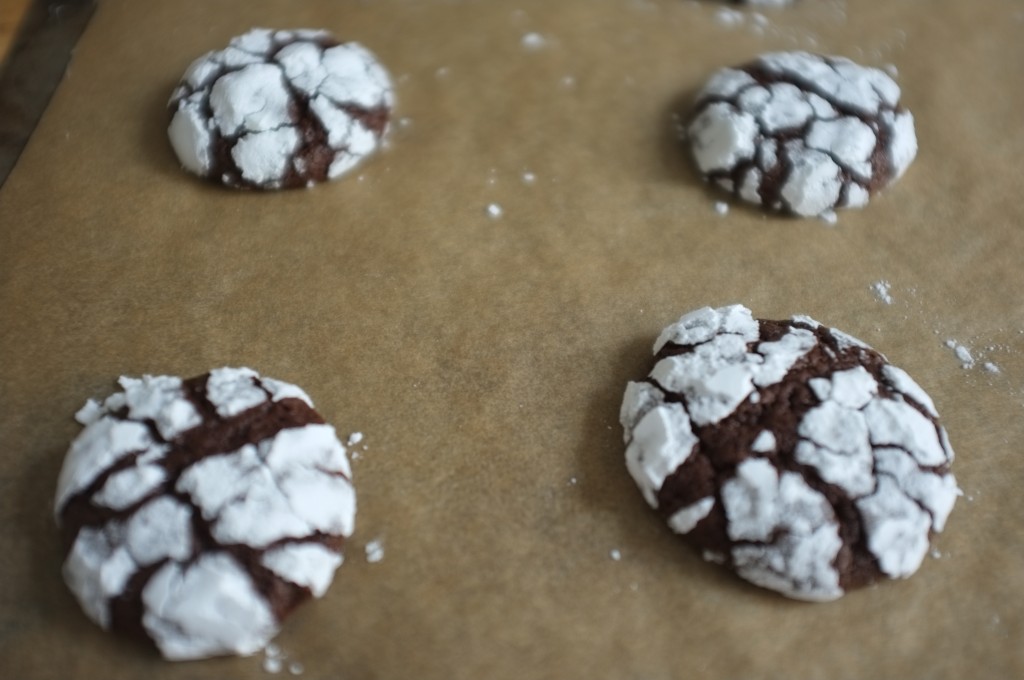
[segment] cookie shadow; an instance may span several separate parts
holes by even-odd
[[[656,179],[670,182],[674,184],[683,183],[710,189],[697,168],[691,153],[685,131],[698,92],[697,88],[691,88],[676,95],[657,111],[657,128],[659,133],[656,139],[658,161],[657,166]]]
[[[615,533],[624,536],[644,534],[645,540],[663,541],[667,548],[671,542],[664,537],[673,538],[662,519],[648,506],[626,468],[624,455],[625,446],[618,418],[623,393],[629,381],[642,379],[651,368],[651,347],[654,339],[642,336],[630,339],[615,351],[605,374],[606,382],[591,395],[585,406],[584,430],[575,453],[576,467],[580,472],[579,496],[591,514],[607,518],[617,524]]]

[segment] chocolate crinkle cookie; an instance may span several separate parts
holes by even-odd
[[[87,615],[104,629],[148,636],[168,659],[181,660],[228,654],[248,655],[260,650],[278,631],[280,622],[306,598],[323,596],[342,560],[341,546],[353,530],[356,502],[345,448],[300,388],[244,369],[222,368],[188,380],[167,376],[121,377],[121,390],[100,403],[90,400],[76,416],[85,427],[69,448],[58,482],[54,512],[66,538],[65,580]]]
[[[356,42],[340,43],[326,31],[255,29],[230,41],[228,48],[201,56],[189,67],[170,99],[171,122],[168,130],[171,143],[185,170],[231,187],[271,189],[308,186],[341,176],[379,146],[388,126],[394,99],[390,77],[372,54]]]
[[[917,145],[912,114],[900,105],[900,88],[892,78],[879,69],[861,66],[847,59],[800,52],[769,53],[748,64],[716,72],[699,93],[687,133],[698,169],[707,179],[748,202],[800,216],[818,216],[837,208],[852,208],[866,206],[870,196],[900,178],[916,156]]]
[[[752,583],[801,600],[827,601],[882,578],[907,578],[919,568],[929,548],[931,534],[942,530],[959,492],[949,467],[954,455],[931,399],[906,372],[890,364],[881,354],[848,335],[800,315],[788,321],[756,320],[747,308],[737,305],[716,309],[706,308],[687,314],[664,330],[654,346],[655,366],[645,381],[628,384],[621,410],[628,469],[649,504],[710,561],[724,565]]]

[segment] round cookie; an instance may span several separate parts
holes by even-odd
[[[893,79],[879,69],[860,66],[845,58],[798,52],[768,53],[745,65],[716,72],[699,93],[687,132],[696,164],[704,177],[752,204],[801,216],[817,216],[837,208],[862,207],[868,203],[870,196],[899,179],[916,156],[917,145],[912,114],[900,105],[900,89]]]
[[[121,377],[121,390],[100,403],[90,400],[75,417],[85,426],[68,451],[58,482],[54,509],[68,548],[63,570],[65,580],[88,616],[105,629],[151,638],[167,659],[184,660],[227,654],[251,655],[265,646],[289,612],[311,596],[322,597],[342,560],[340,547],[353,530],[356,505],[346,450],[299,387],[261,376],[249,369],[222,368],[188,380],[167,376]]]
[[[954,456],[931,399],[906,372],[888,363],[884,356],[850,336],[799,315],[788,321],[755,320],[747,308],[737,305],[717,309],[705,308],[689,313],[663,331],[654,346],[655,364],[646,381],[628,383],[621,409],[628,469],[649,504],[710,561],[725,565],[750,582],[796,599],[825,601],[881,578],[907,578],[917,570],[928,550],[931,534],[942,530],[959,492],[949,468]]]
[[[394,101],[393,88],[387,73],[371,53],[357,43],[340,43],[326,31],[254,29],[231,40],[227,49],[207,53],[191,64],[170,99],[169,139],[183,167],[193,173],[234,188],[273,189],[306,186],[341,176],[378,147],[386,131]]]

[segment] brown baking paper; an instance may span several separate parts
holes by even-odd
[[[343,436],[356,431],[357,530],[330,592],[289,618],[276,642],[305,677],[357,679],[1024,678],[1024,456],[1024,325],[1022,209],[1024,8],[1015,0],[807,2],[729,24],[717,3],[574,0],[313,2],[232,0],[105,1],[78,46],[67,75],[0,197],[0,673],[6,678],[263,678],[263,656],[170,664],[147,647],[106,634],[87,619],[60,580],[62,554],[51,506],[59,465],[78,428],[71,416],[88,397],[105,397],[120,374],[194,375],[221,365],[245,365],[304,387]],[[625,383],[646,374],[659,329],[693,308],[741,301],[764,319],[803,313],[866,340],[917,379],[934,397],[958,455],[953,469],[965,494],[915,577],[868,588],[828,604],[802,604],[756,588],[701,560],[649,510],[625,470],[618,409]],[[770,50],[794,48],[841,54],[874,66],[894,65],[917,124],[921,152],[905,177],[863,210],[841,212],[837,225],[771,216],[734,204],[726,216],[714,209],[725,196],[702,185],[675,137],[671,117],[714,70]],[[190,60],[254,26],[325,28],[373,49],[395,78],[398,102],[389,148],[341,180],[306,190],[262,194],[219,189],[182,172],[166,139],[166,99]],[[380,539],[384,560],[369,563],[363,548]],[[954,348],[969,349],[976,363],[963,369]],[[872,287],[887,281],[891,305]]]

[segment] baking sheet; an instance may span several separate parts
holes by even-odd
[[[62,456],[78,429],[71,416],[86,398],[106,395],[119,374],[194,375],[220,365],[245,365],[303,386],[340,433],[363,432],[354,466],[359,502],[357,529],[329,594],[293,615],[276,642],[313,678],[951,678],[1024,676],[1024,493],[1024,457],[1022,218],[1024,7],[1014,0],[813,2],[729,21],[719,4],[667,0],[242,2],[104,0],[79,45],[67,75],[0,197],[0,661],[6,678],[266,678],[262,657],[171,664],[146,648],[106,635],[86,619],[60,580],[61,551],[49,508]],[[954,470],[965,493],[918,575],[817,605],[797,603],[754,588],[701,561],[650,512],[625,471],[617,410],[626,381],[646,374],[651,344],[662,327],[695,307],[742,301],[765,319],[805,313],[866,340],[916,377],[934,397],[958,454]],[[875,66],[895,65],[922,147],[906,177],[862,211],[841,212],[838,224],[774,217],[734,204],[724,217],[714,210],[722,196],[702,185],[673,136],[671,117],[714,70],[770,50],[796,48],[841,54]],[[181,172],[165,137],[167,97],[189,61],[253,26],[326,28],[373,49],[396,78],[398,106],[389,148],[341,181],[304,191],[262,194],[225,191]],[[380,539],[384,560],[369,563],[363,547]],[[955,347],[968,348],[974,364],[964,369]]]

